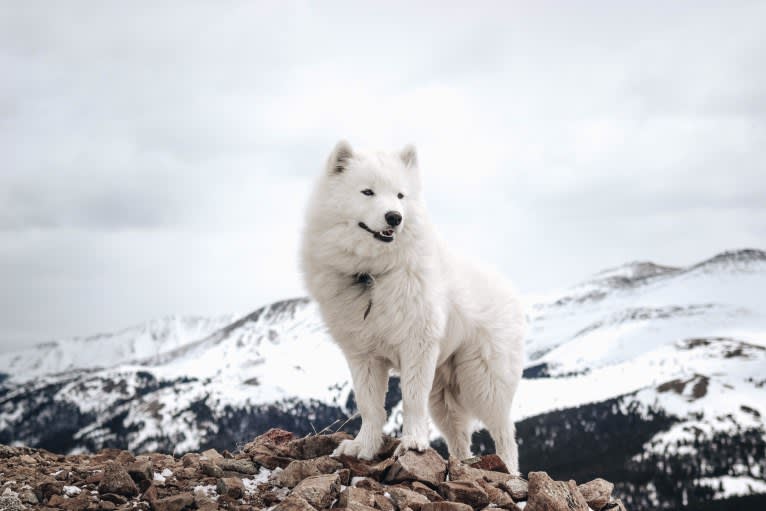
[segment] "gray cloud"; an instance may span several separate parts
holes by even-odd
[[[0,347],[115,328],[163,314],[243,312],[268,301],[303,293],[296,258],[305,198],[314,176],[336,139],[346,137],[356,146],[397,147],[412,141],[418,146],[433,217],[455,244],[499,267],[529,293],[573,283],[602,268],[638,258],[683,265],[728,248],[763,244],[766,222],[765,150],[766,39],[761,26],[766,7],[759,2],[678,2],[535,4],[485,2],[473,7],[439,4],[296,3],[114,3],[68,2],[64,4],[3,3],[0,10],[0,244]]]

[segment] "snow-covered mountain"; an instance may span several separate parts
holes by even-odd
[[[587,281],[531,305],[526,368],[514,410],[520,442],[522,468],[546,468],[552,473],[611,476],[634,509],[674,508],[697,502],[728,502],[739,493],[766,493],[766,253],[755,249],[724,253],[684,269],[644,262],[632,263],[599,273]],[[0,387],[0,440],[61,450],[92,450],[107,446],[180,452],[191,449],[229,446],[275,425],[301,433],[342,425],[355,408],[346,362],[323,328],[315,304],[303,298],[274,303],[237,320],[231,318],[162,320],[109,335],[62,341],[0,356],[0,372],[8,375]],[[387,428],[395,433],[400,422],[398,380],[393,377],[386,406],[393,413]],[[486,448],[492,441],[483,433],[475,435],[475,449]],[[352,431],[359,423],[354,419],[343,427]]]

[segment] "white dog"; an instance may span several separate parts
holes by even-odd
[[[348,360],[363,426],[354,440],[345,440],[335,452],[371,460],[382,444],[382,428],[386,420],[384,401],[390,369],[400,372],[403,401],[403,434],[397,455],[408,449],[423,450],[429,446],[428,411],[447,441],[450,454],[462,459],[470,456],[470,436],[476,418],[483,422],[494,439],[497,453],[512,472],[518,472],[518,452],[510,409],[521,376],[525,318],[519,301],[502,278],[457,257],[445,248],[429,220],[423,203],[416,151],[411,145],[396,153],[355,152],[346,141],[337,143],[309,203],[302,247],[302,265],[308,289],[318,303],[325,323]]]

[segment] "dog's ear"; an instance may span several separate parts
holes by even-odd
[[[351,146],[346,140],[340,140],[336,145],[333,150],[328,161],[328,172],[331,174],[338,174],[343,172],[346,170],[348,162],[353,156],[353,152]]]
[[[415,148],[413,144],[409,144],[404,147],[400,153],[400,157],[406,166],[410,168],[417,167],[418,163],[417,158],[417,153]]]

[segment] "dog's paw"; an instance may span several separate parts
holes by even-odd
[[[423,452],[430,447],[430,445],[427,439],[421,439],[410,435],[406,435],[400,438],[400,442],[393,455],[396,457],[400,456],[409,450],[414,450],[419,452]]]
[[[366,460],[372,460],[376,452],[374,446],[365,445],[364,443],[356,439],[351,440],[343,440],[333,452],[332,457],[348,456]]]

